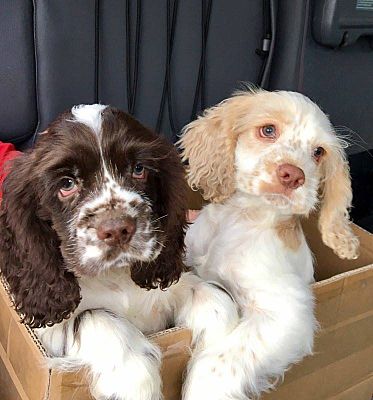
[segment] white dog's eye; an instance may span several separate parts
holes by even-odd
[[[314,159],[318,162],[325,153],[325,149],[322,147],[318,147],[314,149],[313,154]]]
[[[267,125],[260,128],[260,136],[264,138],[268,138],[272,139],[276,138],[276,127],[273,125]]]

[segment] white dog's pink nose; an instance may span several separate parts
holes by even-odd
[[[301,186],[305,183],[305,176],[303,170],[291,164],[283,164],[277,167],[276,173],[280,183],[285,187],[291,189],[296,189]]]

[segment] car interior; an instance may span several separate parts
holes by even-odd
[[[304,93],[328,115],[339,137],[348,143],[346,150],[352,179],[353,199],[351,214],[353,235],[346,237],[343,247],[357,248],[357,235],[360,241],[360,256],[353,260],[339,259],[318,231],[327,225],[313,216],[301,222],[310,247],[309,256],[317,267],[310,300],[304,301],[309,310],[302,305],[302,316],[314,316],[319,321],[314,354],[285,375],[274,392],[263,394],[263,399],[330,400],[372,400],[373,214],[373,0],[0,0],[0,146],[10,142],[18,151],[30,151],[48,126],[60,114],[75,105],[99,103],[116,107],[131,114],[142,123],[177,146],[183,127],[200,116],[204,110],[231,96],[235,91],[262,88],[269,91],[286,90]],[[110,392],[115,368],[109,370],[108,396],[95,395],[90,388],[85,368],[76,373],[67,372],[52,363],[46,368],[45,357],[52,355],[32,326],[20,323],[10,284],[0,273],[0,399],[12,400],[120,398]],[[163,396],[168,400],[180,400],[193,342],[189,325],[168,321],[170,325],[146,338],[162,351]],[[40,236],[27,235],[23,227],[11,235],[12,242],[20,236],[30,239],[28,248],[24,239],[14,252],[9,243],[8,220],[3,219],[0,241],[0,270],[6,264],[25,289],[21,292],[33,300],[38,298],[15,266],[26,272],[38,286],[48,287],[46,302],[67,298],[66,290],[53,291],[47,286],[60,280],[35,278],[30,267],[41,266],[39,271],[48,272],[43,263],[26,261],[16,255],[20,248],[27,254],[35,243],[57,244]],[[295,272],[284,269],[282,275],[289,279],[275,294],[273,315],[293,325],[299,320],[294,317],[293,298],[279,295],[291,293],[303,301],[305,290],[299,292],[290,279]],[[116,314],[99,301],[99,308],[87,307],[73,322],[73,335],[80,348],[84,312],[106,314],[114,321]],[[105,346],[113,336],[97,335],[98,324],[90,337],[100,339],[90,342],[89,354],[102,354],[116,356],[115,347]],[[272,291],[272,284],[279,277],[271,270],[269,278],[253,277],[266,285],[259,299]],[[202,197],[190,195],[188,216],[197,216]],[[275,326],[275,331],[293,345],[293,330]],[[207,281],[222,296],[233,295],[218,282]],[[348,215],[345,208],[329,225],[338,227]],[[142,377],[141,368],[131,371],[128,387],[136,387],[131,377]],[[13,218],[18,223],[28,221],[22,207]],[[61,344],[61,360],[65,357],[68,327],[63,325],[65,343]],[[28,213],[43,218],[43,213],[32,212],[31,201],[22,201]],[[80,288],[73,275],[61,261],[61,271],[73,277],[75,291]],[[147,305],[157,319],[157,302],[151,309],[148,300],[135,301]],[[157,357],[145,348],[140,354],[154,361]],[[2,199],[1,184],[7,171],[0,166],[0,203]],[[97,289],[92,297],[101,301],[103,291]],[[117,319],[124,328],[127,316],[119,314]],[[292,250],[291,236],[284,235],[288,248]],[[293,258],[302,272],[306,263]],[[288,230],[302,231],[297,221]],[[246,330],[243,339],[256,343]],[[264,348],[265,340],[258,334],[259,347]],[[136,319],[138,311],[134,308],[127,312]],[[345,239],[337,230],[332,239]],[[108,289],[122,289],[115,281]],[[306,331],[300,328],[298,337],[304,339]],[[267,320],[266,309],[257,321]],[[216,362],[208,369],[214,377]],[[195,381],[204,381],[203,375],[197,374]],[[20,177],[20,167],[14,175],[17,182]],[[224,374],[218,371],[218,380],[223,382]],[[2,252],[2,243],[6,243],[8,252]],[[280,224],[276,229],[276,236],[282,233]],[[275,261],[281,260],[277,252],[273,252]],[[138,335],[148,334],[141,326]],[[256,297],[250,306],[256,311]],[[125,397],[133,399],[132,395],[123,390]],[[336,195],[332,205],[338,210]],[[217,362],[225,363],[221,353]],[[168,217],[166,213],[152,222]],[[215,397],[199,395],[187,398]],[[56,265],[48,259],[47,267]],[[216,385],[206,384],[208,391]],[[203,318],[207,326],[211,318]],[[18,207],[17,200],[9,203]],[[227,341],[222,344],[229,349]]]
[[[373,63],[373,2],[364,0],[184,0],[0,0],[0,26],[0,141],[14,143],[19,150],[31,148],[37,137],[58,114],[76,104],[89,103],[109,104],[129,112],[146,125],[176,142],[182,127],[197,116],[205,108],[217,103],[248,84],[271,90],[289,90],[301,92],[310,97],[329,115],[338,133],[351,143],[348,150],[354,194],[352,215],[354,222],[373,233]]]

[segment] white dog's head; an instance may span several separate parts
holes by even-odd
[[[186,126],[181,141],[184,160],[189,160],[189,182],[191,186],[202,190],[205,199],[215,202],[222,202],[237,191],[257,196],[264,202],[292,214],[307,215],[321,203],[319,225],[324,242],[343,258],[357,258],[358,241],[353,234],[349,225],[348,209],[351,205],[352,196],[348,165],[345,158],[343,147],[344,142],[337,137],[328,118],[319,107],[306,97],[298,93],[285,91],[271,92],[259,90],[242,92],[205,111],[202,117]]]

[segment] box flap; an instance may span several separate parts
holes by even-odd
[[[373,372],[368,379],[362,381],[351,387],[347,389],[342,391],[333,397],[329,398],[329,400],[372,400],[373,394]]]
[[[5,351],[2,345],[0,343],[0,383],[1,381],[0,390],[0,399],[21,400],[29,400],[13,368],[8,359]]]
[[[174,328],[149,336],[149,339],[159,345],[162,350],[162,364],[161,371],[163,382],[163,393],[166,400],[179,400],[182,386],[182,371],[185,371],[186,366],[190,356],[191,334],[189,330],[181,328]]]
[[[320,325],[320,329],[316,336],[314,355],[303,360],[301,364],[292,367],[286,374],[284,383],[278,387],[276,391],[264,396],[262,400],[303,400],[326,399],[371,400],[366,397],[366,382],[371,382],[371,376],[373,369],[373,343],[372,339],[373,329],[373,264],[353,271],[349,271],[313,285],[316,298],[316,315]],[[348,393],[354,393],[354,397],[344,397],[344,390]],[[355,396],[356,393],[360,393],[362,397]]]
[[[51,373],[50,380],[49,395],[48,399],[53,400],[94,400],[90,393],[86,379],[86,375],[87,371],[83,369],[76,373],[70,372],[61,373],[57,371],[52,371]]]
[[[9,362],[24,390],[30,400],[40,400],[45,398],[46,394],[46,389],[49,383],[49,372],[45,365],[44,357],[45,353],[39,342],[31,330],[23,324],[19,324],[19,317],[14,309],[8,294],[6,283],[3,280],[0,285],[0,302],[1,316],[0,320],[1,330],[0,334],[2,346],[5,351],[7,359]]]

